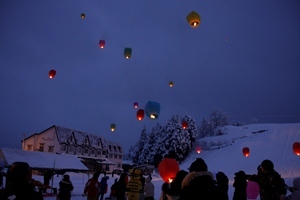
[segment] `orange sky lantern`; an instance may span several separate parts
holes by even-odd
[[[134,108],[138,108],[138,102],[134,102],[133,106],[134,104]]]
[[[201,22],[201,17],[197,12],[193,11],[189,13],[186,17],[187,20],[192,28],[195,28],[199,26]]]
[[[51,79],[55,77],[56,73],[56,70],[52,69],[49,71],[49,78],[51,78]]]
[[[185,121],[183,121],[182,124],[182,128],[185,129],[188,127],[188,123]]]
[[[293,152],[298,156],[300,156],[300,142],[295,142],[293,145]]]
[[[81,15],[82,20],[83,19],[84,19],[86,15],[83,13]]]
[[[169,84],[170,87],[173,87],[174,86],[174,82],[172,81],[170,81]]]
[[[163,160],[159,163],[158,168],[159,173],[161,177],[164,181],[165,182],[169,182],[169,183],[175,178],[176,174],[179,170],[179,165],[177,161],[175,159],[171,158],[163,158]]]
[[[248,157],[250,154],[250,149],[248,147],[244,147],[242,150],[243,153],[245,157]]]
[[[100,48],[104,48],[105,46],[105,40],[100,40],[99,42],[99,46]]]
[[[137,116],[136,116],[139,121],[143,120],[144,116],[144,110],[143,109],[139,109],[137,112]]]

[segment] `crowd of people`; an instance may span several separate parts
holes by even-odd
[[[196,200],[200,199],[207,200],[229,200],[228,192],[229,186],[229,180],[227,176],[224,172],[219,172],[214,174],[208,170],[208,166],[202,158],[198,158],[189,166],[189,171],[181,170],[178,171],[172,182],[166,182],[162,184],[161,188],[155,188],[151,175],[144,176],[140,169],[133,169],[127,173],[123,173],[118,177],[110,187],[110,192],[105,199],[116,200],[154,200],[154,190],[160,190],[161,194],[158,200]],[[233,181],[234,192],[232,200],[250,200],[259,198],[262,200],[300,200],[300,177],[293,180],[293,186],[286,185],[284,180],[278,172],[274,168],[273,161],[265,159],[258,165],[256,174],[247,174],[242,170],[235,173],[234,182]],[[25,162],[14,162],[6,174],[6,184],[0,191],[0,200],[6,200],[13,196],[15,200],[44,200],[42,191],[36,190],[36,186],[44,185],[33,179],[30,166]],[[103,200],[108,191],[109,186],[107,182],[109,176],[103,176],[99,182],[100,172],[95,172],[92,177],[87,181],[83,187],[84,196],[89,200]],[[69,175],[65,173],[62,179],[59,183],[59,191],[57,195],[57,199],[62,200],[71,200],[71,193],[74,188]],[[3,178],[0,183],[3,185]]]

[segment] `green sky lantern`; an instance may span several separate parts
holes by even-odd
[[[132,53],[132,49],[127,47],[124,49],[124,55],[126,59],[129,59],[130,58]]]

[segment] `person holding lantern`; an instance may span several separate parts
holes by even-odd
[[[283,178],[281,178],[280,174],[274,170],[274,165],[272,161],[267,159],[263,160],[259,168],[260,172],[260,173],[252,175],[246,175],[247,179],[251,181],[254,181],[258,183],[260,188],[260,197],[262,200],[275,199],[279,199],[281,195],[286,195],[287,192],[285,182]]]
[[[180,197],[181,189],[181,185],[184,178],[188,173],[187,171],[183,170],[179,170],[176,174],[176,175],[174,179],[171,183],[167,182],[163,183],[162,188],[162,192],[160,196],[159,200],[178,200]]]

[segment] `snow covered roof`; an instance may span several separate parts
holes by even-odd
[[[26,151],[18,149],[13,149],[1,148],[0,151],[0,159],[3,166],[8,166],[17,161],[27,162],[31,167],[33,169],[46,169],[63,170],[76,172],[81,171],[88,171],[88,169],[80,160],[77,156],[64,154],[64,155],[49,153],[33,151]]]

